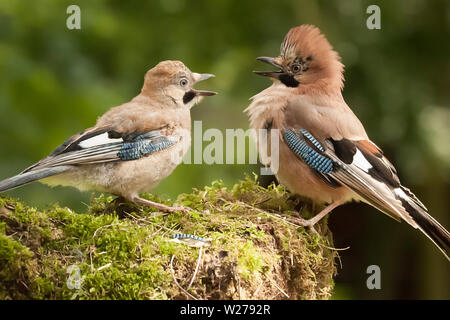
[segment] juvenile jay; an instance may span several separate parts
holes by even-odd
[[[396,170],[377,145],[370,141],[362,124],[345,102],[341,92],[343,88],[343,65],[338,54],[317,27],[309,25],[302,25],[293,28],[288,32],[281,46],[281,53],[277,58],[262,57],[256,58],[275,67],[276,71],[254,71],[259,75],[269,77],[273,80],[273,84],[253,97],[250,106],[245,110],[249,116],[251,127],[255,129],[278,129],[279,139],[279,162],[276,176],[279,182],[284,185],[292,192],[312,199],[315,203],[328,204],[325,208],[311,219],[307,220],[297,217],[288,218],[301,226],[313,228],[316,223],[335,208],[347,202],[354,200],[365,202],[398,221],[404,220],[412,226],[422,231],[444,254],[449,259],[450,233],[427,213],[427,209],[411,191],[400,183]],[[266,155],[271,139],[259,138],[258,146]],[[270,157],[266,157],[267,166],[271,164]]]
[[[150,206],[165,212],[181,211],[186,212],[189,208],[179,207],[171,207],[141,198],[139,194],[153,188],[176,168],[189,148],[191,139],[190,134],[191,126],[190,109],[204,97],[216,94],[215,92],[195,90],[192,86],[197,82],[211,78],[212,74],[192,73],[181,61],[163,61],[147,72],[141,92],[129,102],[122,104],[111,109],[99,118],[95,126],[76,134],[65,141],[45,158],[34,164],[15,176],[0,182],[0,193],[37,180],[49,185],[73,186],[81,190],[95,190],[109,193],[139,204]]]

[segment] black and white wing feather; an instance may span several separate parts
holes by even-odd
[[[64,165],[81,165],[111,162],[136,160],[161,150],[166,149],[173,145],[176,141],[176,137],[167,136],[161,133],[161,129],[142,133],[121,134],[113,130],[101,129],[74,136],[57,148],[47,157],[22,172],[26,172],[45,167],[52,167]]]
[[[450,233],[432,217],[428,214],[427,209],[409,189],[401,185],[394,167],[387,159],[379,148],[369,140],[354,141],[346,139],[336,141],[330,138],[320,142],[307,130],[290,128],[283,131],[283,138],[291,150],[304,162],[325,182],[332,187],[345,186],[353,191],[364,201],[396,220],[405,220],[412,226],[421,230],[444,254],[449,261]]]

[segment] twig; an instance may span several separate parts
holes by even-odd
[[[289,298],[289,295],[281,288],[276,284],[276,282],[271,279],[270,278],[271,283],[284,295],[288,298]]]
[[[300,226],[296,224],[291,222],[280,216],[277,216],[277,214],[273,214],[259,208],[255,207],[243,202],[239,201],[237,201],[238,204],[250,209],[252,209],[260,213],[268,216],[274,218],[281,220],[286,223],[296,227],[298,227]]]
[[[263,281],[260,277],[260,283],[258,287],[253,294],[253,297],[257,297],[256,296],[260,290],[263,284]]]
[[[105,265],[98,268],[97,271],[101,271],[101,270],[109,267],[113,264],[111,263],[109,263]]]
[[[198,256],[196,267],[194,273],[190,282],[187,288],[188,291],[189,289],[193,283],[194,280],[198,271],[199,266],[201,259],[203,247],[201,246],[200,245],[199,254],[199,258]]]
[[[278,219],[286,223],[287,224],[294,226],[298,228],[298,227],[302,227],[300,225],[293,223],[289,221],[285,218],[275,215],[277,214],[273,214],[266,212],[264,212],[266,215],[276,219]]]
[[[91,269],[91,273],[94,272],[93,262],[92,257],[92,248],[89,248],[90,264]]]
[[[173,267],[173,261],[175,256],[173,255],[172,255],[170,263],[170,267],[172,274],[173,279],[178,288],[183,292],[190,297],[195,300],[199,300],[197,298],[192,295],[183,288],[181,286],[178,282],[175,277],[175,273]]]
[[[113,223],[111,224],[102,226],[97,229],[96,230],[93,235],[92,238],[93,239],[96,235],[97,232],[101,229],[102,229],[113,226],[117,225],[121,225],[121,223]]]
[[[338,251],[344,251],[350,249],[350,246],[343,248],[336,248],[327,246],[319,243],[319,245],[331,250]]]

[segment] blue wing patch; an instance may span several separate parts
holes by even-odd
[[[144,134],[134,137],[134,141],[128,142],[123,142],[121,150],[116,154],[122,161],[135,160],[141,158],[150,154],[154,152],[160,151],[168,148],[174,144],[168,137],[160,135],[155,138],[153,138],[147,134]]]
[[[303,135],[305,137],[312,142],[314,146],[322,152],[326,151],[325,150],[321,144],[306,130],[304,129],[300,129],[300,131]]]
[[[333,172],[333,161],[329,158],[321,154],[312,147],[307,143],[304,138],[308,139],[319,151],[325,151],[323,147],[307,130],[301,129],[300,132],[303,137],[301,137],[292,130],[284,130],[283,136],[289,148],[295,153],[307,164],[312,168],[320,173],[327,174]]]
[[[188,246],[197,247],[210,246],[211,244],[211,238],[204,238],[189,234],[173,234],[172,237],[172,241],[180,243],[181,242],[187,244]]]
[[[176,233],[178,234],[172,234],[172,238],[177,239],[182,239],[189,238],[200,241],[210,241],[210,239],[208,239],[193,235],[189,234]]]

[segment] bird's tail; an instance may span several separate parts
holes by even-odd
[[[450,262],[450,233],[437,221],[430,215],[429,215],[425,206],[406,188],[402,186],[400,187],[402,192],[396,192],[396,198],[401,201],[402,206],[416,224],[413,226],[419,229],[436,245]]]
[[[0,192],[6,191],[26,184],[35,181],[42,179],[65,172],[71,168],[70,166],[56,166],[58,167],[43,168],[21,173],[17,175],[7,179],[0,181]]]

